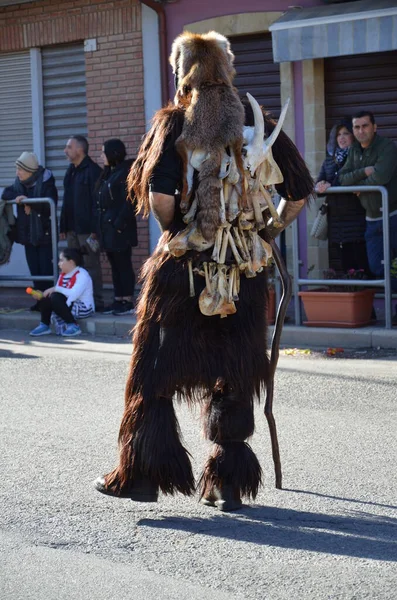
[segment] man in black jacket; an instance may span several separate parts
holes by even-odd
[[[102,310],[104,305],[103,299],[102,276],[99,251],[94,252],[87,242],[87,238],[96,239],[97,229],[96,207],[94,201],[94,189],[101,172],[100,168],[88,155],[88,143],[85,137],[78,135],[74,135],[68,140],[64,151],[71,164],[66,172],[64,180],[64,195],[60,223],[60,240],[67,240],[68,247],[80,248],[84,246],[88,252],[84,257],[84,265],[93,280],[95,306],[97,311]]]

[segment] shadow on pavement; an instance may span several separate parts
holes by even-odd
[[[247,507],[237,513],[212,516],[208,518],[165,517],[161,519],[141,519],[137,525],[161,529],[169,529],[234,540],[287,549],[293,549],[378,560],[397,561],[397,519],[361,512],[351,515],[333,515],[261,506]]]
[[[314,492],[309,491],[305,490],[293,489],[283,488],[284,491],[289,492],[310,495],[341,501],[345,501],[351,503],[356,503],[366,505],[368,505],[397,510],[397,505],[391,505],[374,502],[355,499],[341,497]]]
[[[38,357],[33,355],[16,352],[14,352],[10,350],[0,349],[0,358],[27,359],[37,359]]]

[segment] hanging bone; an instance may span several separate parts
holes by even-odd
[[[206,250],[212,247],[214,240],[206,240],[197,229],[197,224],[194,220],[182,231],[177,234],[168,244],[168,251],[175,257],[181,257],[189,250],[195,250],[199,252]]]

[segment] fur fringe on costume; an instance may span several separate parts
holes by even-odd
[[[189,400],[199,400],[204,397],[210,398],[220,379],[226,382],[232,392],[250,398],[259,397],[261,390],[265,388],[269,373],[268,358],[266,351],[267,328],[265,310],[267,298],[267,283],[265,270],[252,280],[241,279],[239,310],[225,319],[205,316],[199,311],[198,298],[205,286],[204,277],[194,274],[195,297],[189,297],[189,281],[187,259],[176,260],[162,249],[171,237],[170,232],[163,234],[154,255],[146,261],[143,270],[143,285],[137,309],[137,325],[133,336],[134,349],[131,370],[135,375],[135,385],[142,389],[146,385],[155,386],[157,394],[171,398],[175,393]],[[141,354],[147,348],[157,356],[155,368],[140,368]],[[152,322],[162,324],[158,341],[152,327]]]
[[[105,478],[107,486],[117,491],[128,489],[135,477],[145,475],[166,493],[181,492],[188,495],[192,493],[194,486],[189,458],[179,439],[179,431],[171,400],[174,395],[191,402],[211,399],[214,390],[222,389],[226,381],[229,390],[239,398],[243,398],[248,413],[244,418],[247,424],[243,431],[233,432],[232,422],[217,419],[222,438],[230,439],[225,430],[241,439],[253,433],[252,404],[264,389],[269,376],[269,361],[266,349],[267,330],[265,310],[267,294],[266,272],[261,273],[254,279],[241,281],[239,311],[225,319],[204,316],[198,308],[198,296],[206,283],[202,277],[195,276],[196,297],[189,297],[189,286],[186,260],[177,261],[162,249],[170,237],[170,233],[164,233],[156,250],[143,267],[143,285],[137,308],[137,323],[133,338],[133,351],[125,398],[125,410],[119,433],[120,455],[119,467]],[[253,494],[260,482],[249,470],[248,478],[242,485],[242,492]],[[215,393],[210,412],[216,413],[217,397]],[[251,454],[244,450],[244,457],[252,459]],[[220,437],[215,431],[210,436]],[[233,403],[231,395],[228,402]],[[214,425],[208,425],[210,431]]]
[[[188,452],[183,446],[180,439],[181,435],[178,423],[172,403],[172,399],[152,396],[146,401],[140,394],[129,396],[129,385],[126,396],[126,407],[120,429],[119,441],[120,453],[120,460],[118,468],[106,477],[107,486],[121,492],[130,489],[134,481],[146,478],[160,488],[164,494],[172,494],[179,492],[185,495],[191,495],[195,489],[194,478]]]
[[[218,444],[229,441],[243,441],[253,435],[254,431],[254,419],[252,398],[243,396],[242,397],[232,393],[226,393],[219,391],[214,394],[211,400],[206,406],[204,432],[206,438]]]
[[[262,481],[262,470],[256,456],[249,445],[244,442],[226,442],[221,445],[215,444],[199,482],[200,493],[200,497],[204,497],[211,496],[211,493],[214,488],[222,489],[223,486],[229,485],[234,489],[239,490],[241,495],[255,499]]]

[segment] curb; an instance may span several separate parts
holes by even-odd
[[[116,336],[123,337],[130,336],[133,329],[136,323],[136,316],[131,314],[125,317],[115,317],[112,315],[99,315],[78,321],[83,333],[95,336]],[[31,313],[27,311],[26,312],[16,313],[0,314],[0,330],[4,329],[13,330],[21,330],[30,331],[39,323],[39,315],[37,312]]]
[[[397,329],[387,330],[381,327],[366,327],[353,329],[337,328],[307,327],[303,326],[285,325],[282,332],[281,339],[281,344],[296,347],[333,347],[352,348],[386,348],[397,349]],[[273,333],[273,327],[269,328]]]
[[[328,328],[297,326],[286,324],[283,329],[281,340],[282,346],[297,347],[332,347],[355,348],[380,348],[397,349],[397,328],[386,330],[381,327],[367,327],[354,329]],[[81,328],[84,333],[94,336],[107,336],[130,337],[136,322],[135,314],[124,317],[115,317],[111,315],[96,315],[80,321]],[[0,330],[18,330],[31,331],[38,323],[38,313],[25,312],[0,314]],[[274,327],[269,326],[269,346]]]

